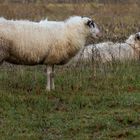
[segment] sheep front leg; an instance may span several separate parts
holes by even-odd
[[[52,83],[51,81],[52,85],[52,89],[55,90],[54,77],[54,64],[52,67],[52,76],[51,74],[52,78]]]
[[[47,84],[46,89],[47,91],[51,91],[52,79],[52,75],[51,77],[52,73],[52,66],[48,65],[47,68]]]

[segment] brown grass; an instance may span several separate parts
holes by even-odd
[[[102,40],[112,40],[116,41],[117,40],[123,40],[131,34],[139,31],[140,29],[140,10],[139,6],[140,6],[138,3],[119,4],[102,4],[90,2],[88,3],[79,3],[75,4],[69,3],[56,3],[58,4],[37,3],[23,4],[17,3],[13,4],[9,3],[0,4],[0,15],[9,19],[28,19],[38,21],[38,20],[46,18],[46,17],[50,20],[62,20],[70,16],[75,15],[88,16],[93,17],[98,24],[101,29],[103,33],[103,36]]]

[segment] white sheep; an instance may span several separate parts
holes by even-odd
[[[73,57],[78,53],[81,48],[83,48],[86,42],[88,36],[90,36],[94,38],[98,38],[100,36],[100,32],[97,26],[91,18],[85,17],[75,16],[68,19],[63,22],[49,21],[42,22],[42,21],[39,23],[27,21],[14,21],[6,20],[0,21],[0,60],[1,64],[4,61],[9,62],[14,64],[27,65],[33,65],[42,64],[47,65],[47,85],[46,89],[49,91],[55,88],[54,85],[54,78],[53,74],[54,70],[54,65],[60,65],[65,64]]]
[[[82,52],[82,50],[71,60],[70,64],[74,63],[74,62],[76,63],[80,61],[89,61],[87,62],[94,60],[92,59],[99,61],[106,62],[116,60],[124,61],[126,60],[139,59],[140,53],[140,32],[137,33],[132,35],[124,42],[126,43],[121,43],[105,42],[97,44],[87,46]]]

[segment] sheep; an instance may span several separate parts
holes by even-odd
[[[108,62],[115,60],[125,61],[126,60],[139,59],[140,53],[140,32],[137,33],[130,36],[124,43],[120,43],[106,42],[101,43],[92,45],[88,45],[83,51],[81,50],[69,63],[69,65],[76,63],[80,61],[84,61],[87,62],[92,61],[92,59],[96,60],[97,61]]]
[[[92,19],[88,17],[73,16],[68,19],[64,21],[59,22],[55,21],[47,21],[47,20],[39,22],[23,21],[6,20],[0,21],[0,63],[3,63],[5,61],[13,64],[22,65],[46,65],[47,67],[47,83],[46,90],[50,91],[55,89],[54,80],[54,65],[64,65],[81,50],[84,46],[88,37],[99,38],[101,35],[100,30]]]

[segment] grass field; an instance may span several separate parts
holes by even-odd
[[[140,61],[133,61],[131,62],[115,62],[103,64],[97,64],[95,65],[91,64],[83,66],[71,67],[56,67],[56,79],[55,77],[56,90],[49,93],[45,91],[46,79],[45,66],[23,67],[25,66],[14,66],[3,64],[0,68],[0,140],[79,140],[140,140]],[[113,40],[111,41],[122,41],[127,38],[130,34],[140,31],[140,11],[139,4],[134,3],[121,5],[122,4],[109,4],[107,5],[91,3],[75,5],[71,4],[54,4],[44,5],[40,3],[36,4],[7,4],[0,4],[0,16],[17,19],[25,18],[35,20],[39,20],[47,16],[50,19],[63,19],[71,15],[87,15],[95,18],[101,29],[102,29],[103,35],[102,39],[97,41]]]
[[[93,66],[91,65],[85,68],[56,68],[56,80],[57,90],[49,93],[45,92],[45,85],[46,81],[44,75],[42,74],[44,67],[27,67],[29,68],[21,67],[12,68],[9,66],[5,66],[0,71],[0,135],[2,140],[14,139],[14,140],[18,139],[47,140],[78,140],[119,139],[139,140],[140,136],[140,67],[139,62],[127,63],[124,64],[120,63],[113,65],[104,64],[104,68],[96,68],[96,74]]]

